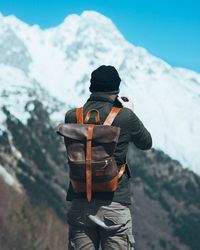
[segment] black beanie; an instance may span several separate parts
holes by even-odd
[[[119,87],[121,80],[117,71],[113,66],[107,66],[103,65],[101,66],[92,72],[90,81],[91,83],[90,88],[89,88],[91,92],[98,92],[96,91],[103,92],[114,92],[118,93],[119,91]]]

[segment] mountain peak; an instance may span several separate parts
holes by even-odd
[[[122,37],[122,36],[112,21],[112,20],[105,16],[95,11],[86,10],[88,11],[83,11],[80,15],[74,14],[72,14],[66,17],[62,23],[59,26],[65,29],[75,30],[79,28],[82,30],[88,27],[89,28],[93,28],[95,31],[98,30],[101,32],[106,32],[107,29],[108,33],[112,32],[111,33],[116,35],[120,37]]]
[[[5,23],[5,25],[9,25],[14,31],[21,29],[23,30],[25,27],[29,27],[29,25],[22,21],[14,15],[13,14],[5,16],[0,13],[0,19],[1,17],[3,22],[0,22],[4,25]]]
[[[14,15],[12,14],[10,15],[4,16],[2,15],[5,21],[11,23],[16,23],[14,24],[19,23],[25,23],[23,22]]]
[[[89,10],[85,10],[87,11],[83,11],[80,15],[76,14],[71,14],[65,17],[64,22],[63,20],[63,24],[65,22],[69,22],[67,21],[71,20],[75,21],[83,19],[87,20],[87,19],[91,21],[92,20],[94,21],[107,23],[108,22],[113,24],[112,20],[109,18],[98,12]]]
[[[94,11],[86,10],[87,11],[83,11],[81,15],[82,18],[88,19],[92,20],[90,19],[97,20],[99,22],[111,22],[113,25],[113,23],[110,18],[109,18],[98,12]]]
[[[103,29],[107,29],[112,30],[112,32],[116,31],[121,35],[117,28],[110,18],[109,18],[98,12],[94,11],[89,11],[89,10],[87,11],[83,11],[81,15],[80,16],[82,20],[83,20],[92,26],[94,25],[95,26],[102,27],[103,25]]]

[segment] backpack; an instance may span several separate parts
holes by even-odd
[[[93,109],[87,112],[85,119],[83,117],[83,108],[76,108],[76,117],[77,123],[61,124],[57,127],[56,131],[59,135],[63,136],[67,153],[70,173],[70,180],[75,192],[86,192],[88,202],[90,202],[92,197],[92,192],[114,192],[117,188],[119,179],[124,173],[126,164],[123,164],[119,171],[113,155],[120,135],[120,128],[118,127],[110,126],[121,109],[119,108],[113,107],[102,126],[100,123],[99,110]],[[87,124],[90,118],[92,112],[96,112],[95,118],[96,124]]]

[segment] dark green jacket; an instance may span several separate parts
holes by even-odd
[[[118,166],[120,168],[122,164],[126,162],[126,155],[128,148],[129,142],[134,142],[135,146],[142,150],[146,150],[152,148],[152,139],[150,134],[139,119],[134,112],[127,108],[122,108],[112,124],[114,126],[120,127],[121,129],[120,135],[118,143],[116,147],[114,156]],[[99,192],[93,193],[92,197],[96,199],[106,200],[110,200],[127,204],[130,204],[130,194],[129,187],[130,177],[133,177],[130,167],[127,167],[126,171],[120,180],[118,188],[115,192]],[[117,101],[113,101],[106,93],[93,93],[84,105],[83,108],[85,117],[87,112],[91,109],[97,109],[100,114],[100,120],[102,124],[113,106],[120,107],[120,103],[116,100]],[[72,200],[76,198],[86,198],[86,193],[75,193],[73,190],[71,183],[70,183],[66,198],[68,201]],[[76,123],[76,118],[75,109],[73,109],[68,111],[65,117],[65,123]],[[92,115],[88,123],[95,123],[95,119]]]

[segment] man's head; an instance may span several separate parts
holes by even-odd
[[[92,72],[90,81],[91,83],[90,88],[89,88],[92,93],[95,92],[103,92],[111,94],[109,95],[114,95],[119,93],[119,87],[121,80],[117,71],[113,66],[108,65],[108,66],[103,65],[101,66]]]

